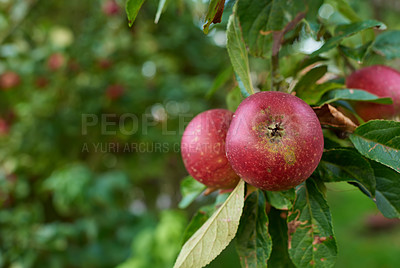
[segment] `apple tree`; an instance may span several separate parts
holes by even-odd
[[[329,205],[326,200],[326,182],[347,182],[357,188],[372,200],[386,218],[400,218],[400,125],[399,86],[400,72],[390,69],[389,73],[381,74],[375,70],[345,82],[350,74],[371,65],[391,65],[393,59],[400,58],[400,31],[387,28],[385,24],[375,19],[364,19],[344,0],[238,0],[234,1],[210,0],[203,27],[204,34],[226,31],[226,52],[230,56],[231,65],[218,75],[208,97],[212,96],[222,85],[233,81],[235,85],[226,96],[227,106],[233,113],[246,97],[256,99],[260,91],[279,91],[302,99],[318,117],[324,136],[314,147],[324,146],[322,157],[317,157],[318,166],[312,168],[304,182],[283,191],[278,188],[266,189],[246,178],[236,167],[257,166],[259,174],[270,172],[269,162],[264,160],[262,155],[246,155],[246,151],[233,163],[228,151],[228,158],[235,172],[243,176],[233,191],[221,190],[214,205],[202,208],[194,215],[184,235],[185,241],[174,267],[202,267],[208,264],[222,252],[233,239],[243,267],[334,267],[338,250]],[[185,209],[200,193],[215,191],[216,187],[208,188],[190,176],[182,180],[181,189],[183,197],[179,207]],[[132,25],[144,1],[128,0],[125,5],[130,27]],[[168,6],[168,1],[160,0],[156,20],[162,22],[162,13]],[[288,173],[283,169],[274,169],[274,178],[284,178]],[[309,119],[305,117],[297,122],[299,128],[309,127]],[[246,139],[245,135],[235,136],[235,143],[226,147],[236,146],[238,139]],[[361,105],[370,117],[364,117],[357,108]],[[390,111],[382,117],[377,106]],[[186,153],[183,160],[195,163],[198,159],[191,159]],[[299,165],[294,172],[303,172],[307,167]],[[279,126],[272,128],[266,127],[275,134],[280,131]],[[251,122],[253,114],[248,113],[242,116]],[[294,143],[300,144],[304,139],[294,137]],[[289,113],[303,115],[300,108]],[[207,161],[202,161],[203,169],[209,168]],[[268,180],[269,176],[259,176]]]

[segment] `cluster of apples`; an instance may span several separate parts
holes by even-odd
[[[181,143],[181,151],[184,165],[191,176],[208,187],[226,189],[233,188],[241,178],[249,184],[263,190],[274,191],[287,190],[296,186],[304,181],[311,175],[318,165],[322,156],[324,145],[323,133],[318,119],[311,107],[298,97],[283,92],[259,92],[248,97],[240,104],[235,113],[222,109],[209,110],[199,114],[189,123],[184,132]],[[350,75],[346,81],[347,87],[365,90],[380,97],[391,97],[394,105],[384,105],[368,103],[356,103],[355,108],[358,114],[365,120],[381,118],[390,119],[400,114],[400,73],[388,67],[378,65],[361,69]]]

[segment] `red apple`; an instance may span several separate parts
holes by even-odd
[[[228,159],[235,172],[248,183],[262,190],[277,191],[287,190],[298,185],[307,179],[316,168],[322,156],[324,144],[322,130],[318,119],[312,108],[299,98],[289,94],[280,92],[259,92],[245,99],[237,109],[226,137],[226,150]]]
[[[44,88],[48,85],[49,81],[46,77],[40,76],[41,77],[37,77],[35,81],[35,85],[39,88]]]
[[[111,60],[107,59],[102,59],[98,60],[98,65],[100,69],[105,70],[109,69],[112,65],[113,64]]]
[[[51,55],[50,56],[47,62],[47,65],[50,70],[55,71],[59,70],[63,66],[65,62],[65,58],[63,54],[59,53],[55,53]]]
[[[9,125],[6,120],[5,120],[2,118],[0,118],[0,136],[4,136],[8,134],[9,130]]]
[[[393,104],[391,105],[378,104],[365,102],[357,102],[354,107],[360,117],[367,121],[373,119],[391,119],[400,114],[400,73],[396,70],[386,66],[376,65],[361,69],[351,74],[346,80],[346,84],[348,88],[361,89],[380,97],[389,97],[393,99]]]
[[[11,71],[7,71],[1,75],[0,78],[0,88],[4,90],[10,89],[17,86],[20,82],[20,78],[18,74],[15,72]]]
[[[115,85],[110,85],[106,90],[106,95],[108,99],[113,100],[119,99],[123,94],[124,94],[125,90],[123,86],[118,84],[113,84]]]
[[[238,183],[239,179],[238,175],[233,171],[226,156],[225,147],[225,140],[228,129],[232,119],[233,113],[224,109],[212,109],[199,114],[189,123],[184,132],[181,143],[181,151],[184,164],[187,170],[192,177],[209,187],[220,188],[232,188]]]
[[[115,0],[107,0],[103,5],[102,7],[103,13],[109,16],[115,15],[119,13],[119,7]]]

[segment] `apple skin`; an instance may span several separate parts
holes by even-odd
[[[346,78],[346,85],[348,88],[361,89],[380,97],[389,97],[393,99],[393,105],[388,105],[364,102],[358,102],[354,104],[354,108],[360,117],[366,121],[373,119],[392,119],[398,115],[400,115],[400,73],[396,70],[386,66],[380,65],[373,65],[375,66],[366,67],[356,71]]]
[[[181,152],[184,164],[190,175],[198,181],[209,187],[227,189],[235,187],[239,180],[238,175],[232,169],[226,156],[225,147],[225,140],[228,129],[232,119],[233,113],[224,109],[213,109],[201,113],[192,119],[186,128],[183,134],[181,144]]]
[[[226,150],[228,159],[235,172],[248,183],[262,190],[277,191],[287,190],[296,186],[303,182],[313,173],[320,161],[323,151],[324,144],[322,130],[318,118],[309,105],[299,98],[289,94],[280,92],[259,92],[245,99],[239,106],[232,120],[226,139]]]

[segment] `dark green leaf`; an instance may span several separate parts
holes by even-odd
[[[391,59],[400,58],[400,30],[394,30],[390,31],[386,31],[377,36],[374,44],[373,45],[373,49],[376,53],[384,56],[388,59]]]
[[[395,172],[394,170],[387,167],[374,161],[371,161],[371,164],[374,170],[376,179],[376,203],[378,208],[382,213],[385,217],[392,218],[400,218],[400,173]]]
[[[276,192],[270,191],[266,191],[266,195],[269,203],[274,207],[278,209],[285,210],[291,209],[292,207],[293,202],[295,198],[295,190],[293,189],[289,189],[291,190]]]
[[[233,89],[227,94],[226,99],[227,106],[230,111],[234,112],[242,101],[243,101],[243,98],[240,90],[239,87],[236,87]]]
[[[324,136],[324,148],[327,149],[332,149],[336,148],[341,147],[340,143],[339,143],[333,139],[328,137]]]
[[[237,233],[236,238],[236,245],[241,262],[242,267],[266,267],[267,261],[270,255],[272,247],[272,241],[268,231],[268,218],[266,214],[266,200],[262,191],[258,190],[247,197]]]
[[[238,78],[238,82],[240,87],[244,89],[246,94],[250,95],[254,93],[254,91],[250,76],[250,72],[248,56],[246,47],[242,37],[242,34],[237,17],[233,13],[229,19],[227,33],[227,48],[230,59],[234,70]]]
[[[179,208],[183,209],[189,206],[206,188],[207,187],[203,184],[199,182],[192,177],[188,176],[182,180],[181,185],[181,189],[182,199],[179,204]]]
[[[300,13],[306,11],[306,6],[303,1],[294,1],[266,0],[262,1],[258,0],[240,0],[237,4],[238,6],[237,13],[243,33],[243,37],[249,48],[250,53],[255,56],[267,57],[271,54],[272,36],[272,32],[283,31],[288,24],[294,20]]]
[[[355,89],[336,89],[338,90],[333,90],[327,93],[323,96],[321,100],[318,104],[320,106],[340,100],[355,101],[365,101],[383,104],[392,104],[393,102],[391,98],[381,98],[375,95],[370,93],[363,90]]]
[[[291,260],[289,256],[288,249],[288,230],[286,220],[286,213],[276,209],[272,207],[268,215],[269,219],[269,232],[272,238],[272,251],[270,257],[268,261],[268,267],[277,268],[290,268],[295,267]]]
[[[381,120],[372,120],[358,127],[350,137],[350,139],[358,151],[367,158],[374,160],[391,168],[400,173],[400,122]]]
[[[372,41],[370,41],[365,44],[355,48],[348,47],[341,45],[339,47],[343,54],[350,58],[351,58],[359,62],[362,62],[367,53],[370,51],[372,43]]]
[[[211,23],[217,23],[221,22],[221,20],[224,8],[225,0],[211,0],[209,5],[205,20],[206,20],[206,24],[203,26],[203,30],[205,34],[208,34],[209,30],[209,25],[210,27]]]
[[[233,71],[231,67],[228,67],[219,73],[217,77],[215,79],[212,86],[206,95],[206,98],[210,98],[211,96],[215,94],[215,92],[219,89],[232,77]]]
[[[314,180],[308,179],[305,183],[298,187],[296,194],[296,200],[294,204],[293,209],[288,216],[289,252],[291,258],[294,264],[298,267],[333,267],[335,263],[337,255],[337,248],[332,226],[330,210],[324,197]]]
[[[304,1],[307,3],[308,7],[306,18],[309,23],[311,22],[313,24],[318,24],[318,13],[320,8],[324,1],[325,0],[306,0],[308,1]]]
[[[141,7],[144,2],[144,0],[127,0],[125,8],[128,19],[129,26],[130,28],[133,24],[139,11]]]
[[[383,30],[387,27],[384,24],[378,21],[374,20],[367,20],[365,21],[357,22],[349,24],[343,25],[338,26],[335,31],[335,36],[334,36],[330,39],[319,49],[311,54],[311,56],[316,56],[324,52],[326,52],[338,46],[341,41],[346,38],[353,35],[366,29],[373,28],[378,28],[382,30]]]
[[[346,148],[341,148],[339,149],[332,149],[324,152],[320,163],[318,169],[321,179],[327,182],[350,181],[354,181],[361,184],[366,189],[367,189],[371,196],[375,196],[375,188],[376,184],[374,174],[368,160],[366,159],[354,149]]]
[[[314,68],[309,71],[303,76],[301,78],[294,88],[294,90],[299,97],[303,95],[307,95],[307,91],[313,87],[316,82],[327,73],[327,66],[323,65],[324,66],[319,66]]]
[[[307,103],[311,105],[312,104],[317,104],[318,102],[325,93],[332,90],[342,88],[345,86],[342,84],[327,82],[328,83],[310,85],[309,87],[304,89],[300,94],[296,94],[297,96],[301,98]]]

